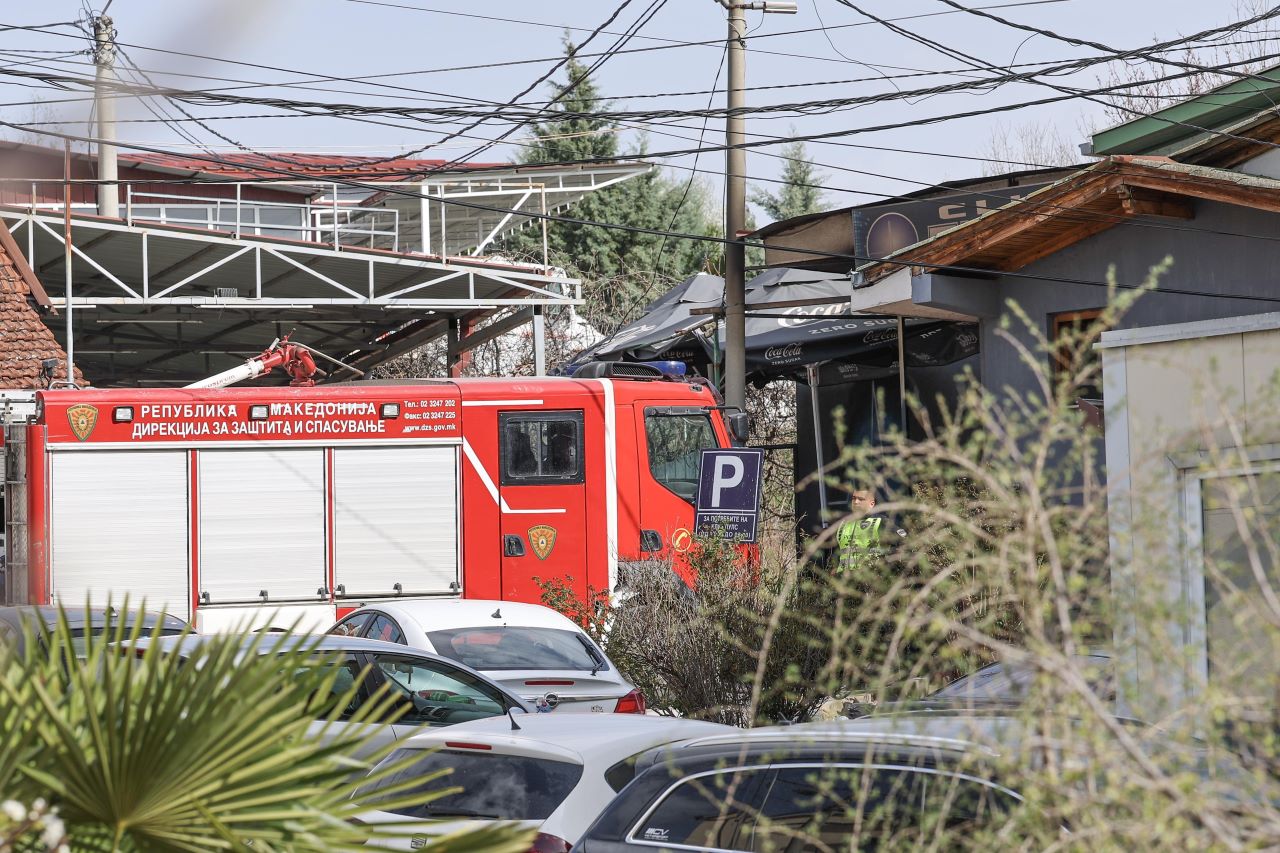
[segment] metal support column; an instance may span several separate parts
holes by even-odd
[[[533,336],[534,372],[536,376],[546,376],[545,339],[545,319],[542,305],[535,305],[533,311]]]
[[[811,412],[813,423],[813,436],[815,452],[815,460],[820,507],[820,521],[822,529],[826,529],[828,525],[828,500],[825,477],[825,463],[823,446],[823,436],[820,421],[820,407],[818,397],[818,380],[819,372],[818,365],[811,364],[807,366],[807,380],[811,405]]]
[[[908,432],[907,382],[906,377],[905,348],[905,318],[900,315],[897,319],[898,371],[900,399],[900,422],[902,431],[905,437]]]
[[[457,378],[461,376],[463,367],[461,345],[462,327],[461,320],[455,316],[448,320],[448,330],[446,338],[446,373],[452,378]]]

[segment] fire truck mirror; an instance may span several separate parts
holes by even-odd
[[[750,423],[749,414],[745,412],[731,412],[726,414],[726,422],[730,432],[734,439],[739,443],[744,444],[748,441],[750,432]]]
[[[657,531],[647,529],[641,531],[641,552],[650,553],[658,552],[662,550],[662,540],[660,535]]]
[[[508,534],[504,536],[504,556],[509,557],[521,557],[525,555],[525,551],[523,538],[517,534]]]

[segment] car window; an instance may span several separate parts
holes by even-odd
[[[572,630],[507,626],[483,626],[428,632],[428,637],[437,653],[479,670],[572,670],[601,671],[609,668],[605,657],[584,635]]]
[[[507,708],[506,699],[500,691],[469,673],[438,662],[409,656],[379,654],[372,657],[375,668],[389,684],[392,695],[401,697],[405,713],[397,722],[408,725],[442,726],[504,714]]]
[[[376,613],[364,635],[366,638],[401,644],[407,644],[403,633],[395,621],[384,614]]]
[[[362,636],[362,631],[375,615],[374,611],[360,611],[350,615],[333,626],[327,633],[342,636]]]
[[[949,842],[1000,823],[1017,802],[1016,797],[999,788],[967,776],[913,767],[874,767],[829,765],[784,767],[724,773],[690,779],[677,785],[633,833],[636,840],[759,853],[788,853],[818,849],[909,849],[932,846],[950,847]],[[737,778],[740,791],[731,798],[728,785]]]
[[[545,411],[536,412],[500,413],[499,420],[501,438],[500,459],[500,479],[502,485],[548,485],[583,482],[584,414],[580,411]]]
[[[363,665],[351,655],[336,657],[331,655],[317,660],[317,666],[295,670],[293,674],[295,678],[318,679],[330,674],[328,668],[336,668],[333,681],[330,686],[329,691],[336,703],[332,713],[321,718],[345,720],[357,711],[369,698],[367,686],[361,676]],[[323,673],[316,673],[316,667],[326,669]]]
[[[772,771],[763,769],[729,770],[684,779],[669,790],[659,804],[632,831],[631,840],[662,845],[678,845],[739,851],[749,851],[756,818],[762,803],[763,781],[772,775]]]
[[[709,415],[664,412],[658,409],[648,409],[644,417],[650,469],[654,478],[663,486],[685,500],[692,501],[696,495],[702,449],[717,447],[717,442]]]
[[[506,755],[489,751],[443,749],[439,751],[397,750],[388,757],[387,762],[404,761],[416,753],[422,757],[397,773],[371,784],[356,796],[361,799],[376,792],[445,770],[448,775],[430,779],[417,788],[397,793],[398,797],[459,786],[462,790],[422,805],[391,810],[395,814],[421,818],[469,817],[504,820],[545,820],[565,799],[581,779],[583,768],[580,764],[535,757]],[[366,801],[376,805],[376,799]]]

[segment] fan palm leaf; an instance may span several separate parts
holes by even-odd
[[[57,806],[75,850],[132,851],[361,851],[381,837],[400,836],[413,827],[401,823],[392,830],[360,822],[357,816],[370,809],[357,792],[363,783],[402,771],[401,762],[385,762],[372,778],[366,774],[395,747],[373,748],[377,727],[394,718],[394,698],[382,692],[347,713],[360,684],[338,688],[339,661],[317,650],[319,638],[294,633],[214,638],[181,655],[167,654],[159,643],[137,644],[143,619],[117,620],[99,636],[88,637],[81,658],[64,614],[24,655],[0,658],[0,796],[47,800]],[[528,848],[529,833],[499,825],[437,837],[433,849],[511,853]],[[444,781],[429,796],[379,792],[379,810],[420,803],[449,792]]]

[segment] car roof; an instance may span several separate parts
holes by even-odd
[[[557,713],[520,715],[515,720],[518,730],[513,729],[511,718],[495,717],[469,721],[449,727],[412,736],[400,744],[401,748],[431,749],[457,742],[483,743],[499,747],[499,751],[513,751],[525,754],[570,755],[608,765],[646,750],[685,739],[732,733],[736,729],[723,724],[654,715]]]
[[[123,618],[126,625],[133,625],[138,614],[137,609],[109,608],[63,607],[69,627],[103,627],[113,619]],[[57,624],[60,607],[52,605],[21,605],[0,607],[0,619],[19,628],[25,620],[37,619],[45,625],[51,627]],[[181,629],[187,625],[183,620],[170,614],[152,611],[143,613],[142,624],[145,629],[160,623],[167,628]]]
[[[1003,714],[962,713],[945,710],[906,714],[889,714],[784,726],[763,727],[695,739],[681,743],[671,757],[677,758],[680,751],[738,753],[776,752],[780,749],[808,752],[842,748],[876,747],[929,750],[956,754],[994,755],[1016,745],[1024,735],[1025,721]]]
[[[575,623],[553,609],[542,605],[495,600],[449,598],[451,599],[422,599],[365,604],[361,609],[381,611],[398,618],[412,619],[424,630],[444,630],[492,626],[520,626],[582,631]]]
[[[385,641],[335,635],[253,633],[241,635],[221,635],[215,634],[161,637],[153,641],[149,638],[141,638],[135,646],[143,648],[154,643],[166,651],[190,651],[205,643],[232,636],[241,641],[242,645],[247,646],[256,641],[259,653],[269,653],[279,647],[301,646],[321,651],[380,652],[441,660],[458,667],[457,661],[451,661],[429,652],[410,648],[404,645]]]

